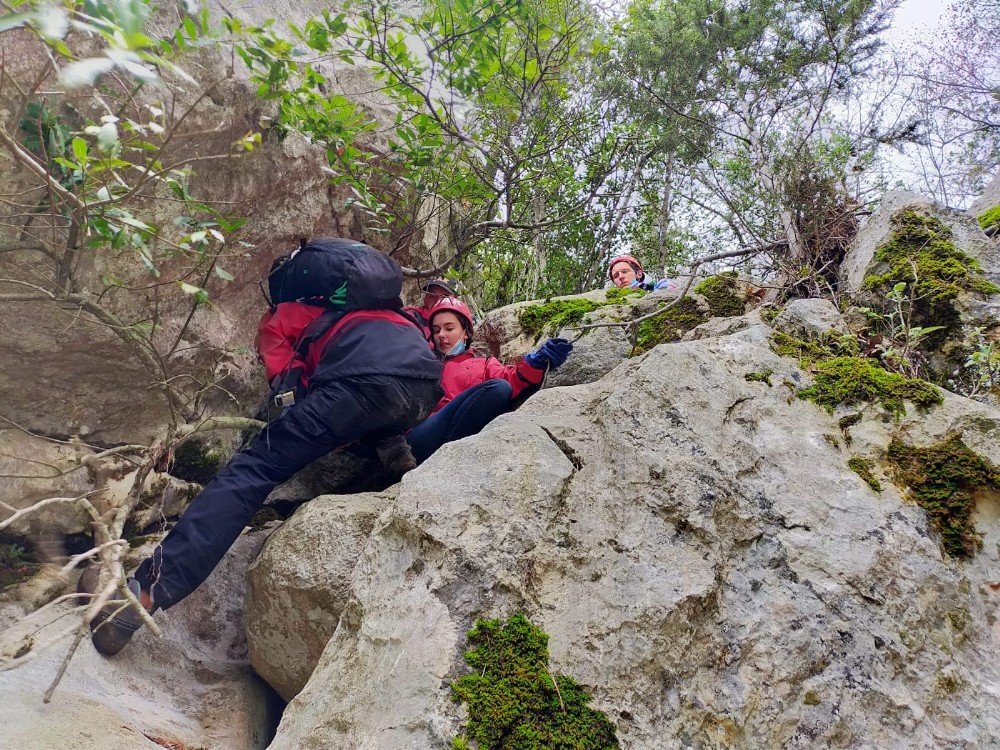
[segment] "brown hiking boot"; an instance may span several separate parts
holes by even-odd
[[[394,480],[398,480],[406,473],[417,467],[417,462],[404,436],[400,435],[395,435],[381,441],[376,449],[380,462],[388,475]]]
[[[112,656],[118,653],[127,645],[131,638],[143,625],[141,614],[132,606],[127,606],[127,599],[111,599],[98,613],[90,623],[92,642],[96,650],[103,655]],[[96,591],[100,574],[100,565],[91,565],[82,573],[77,586],[77,592],[93,595]],[[138,600],[141,594],[141,585],[133,578],[129,578],[126,585]]]

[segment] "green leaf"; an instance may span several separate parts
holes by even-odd
[[[115,217],[117,221],[146,232],[153,232],[153,227],[129,215],[123,215],[121,216]]]
[[[34,12],[23,12],[21,13],[13,13],[0,16],[0,33],[22,26],[34,17]]]
[[[193,296],[198,304],[203,304],[209,302],[209,294],[204,288],[193,285],[186,282],[180,281],[179,284],[184,293]]]
[[[220,278],[226,281],[233,281],[234,277],[228,272],[218,266],[215,266],[214,269],[215,274]]]
[[[85,165],[88,158],[88,147],[86,141],[79,137],[74,137],[71,143],[72,150],[76,158],[80,165]]]

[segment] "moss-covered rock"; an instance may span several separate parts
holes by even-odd
[[[751,372],[746,374],[743,378],[748,382],[760,382],[764,383],[769,387],[773,387],[770,379],[774,372],[773,369],[766,369],[764,370]]]
[[[882,492],[882,485],[873,473],[874,463],[867,459],[856,456],[848,460],[848,467],[853,471],[874,491],[880,493]]]
[[[865,276],[864,287],[874,291],[888,292],[897,283],[916,284],[916,294],[929,311],[956,298],[962,290],[990,294],[1000,293],[1000,287],[986,279],[978,262],[953,244],[951,230],[939,220],[927,214],[909,208],[896,213],[892,219],[894,228],[887,242],[876,251],[874,260],[887,266],[885,271]]]
[[[709,305],[711,317],[730,317],[744,314],[744,301],[735,272],[727,272],[707,278],[694,287],[694,292],[703,296]]]
[[[637,355],[645,352],[659,344],[678,341],[687,332],[706,320],[706,315],[702,313],[697,302],[689,297],[685,297],[672,307],[662,313],[639,324],[633,354]]]
[[[849,334],[842,334],[832,331],[823,334],[815,339],[802,339],[780,331],[776,331],[770,335],[770,344],[773,351],[780,356],[797,358],[803,366],[811,366],[817,362],[836,357],[844,356],[855,357],[860,353],[857,338]]]
[[[193,437],[179,444],[174,452],[174,462],[170,471],[172,475],[182,480],[204,484],[214,476],[226,459],[224,447],[221,443],[205,441]]]
[[[468,705],[468,719],[463,735],[455,739],[453,746],[457,750],[471,748],[470,741],[477,743],[479,750],[606,750],[619,747],[614,727],[604,714],[588,707],[590,697],[576,681],[567,676],[551,674],[548,668],[548,636],[519,613],[506,620],[479,619],[468,635],[472,649],[464,655],[473,672],[452,683],[453,699]]]
[[[895,418],[905,414],[905,402],[909,400],[921,408],[928,408],[942,403],[943,399],[937,388],[926,381],[902,376],[879,367],[875,360],[859,357],[836,357],[817,363],[814,368],[814,384],[799,391],[798,396],[823,406],[832,412],[837,406],[864,403],[881,403]]]
[[[1000,226],[1000,204],[989,209],[978,217],[978,222],[984,231]]]
[[[539,305],[526,306],[518,311],[518,321],[523,331],[529,335],[538,338],[545,334],[552,334],[563,328],[580,323],[586,314],[602,307],[601,303],[585,298],[552,300]]]
[[[989,295],[1000,293],[1000,287],[986,278],[979,263],[954,243],[951,230],[935,217],[912,209],[904,209],[894,214],[891,221],[893,228],[887,241],[878,248],[874,257],[876,271],[865,276],[864,289],[878,297],[885,297],[898,283],[906,284],[907,294],[912,300],[912,309],[907,309],[912,326],[940,328],[925,337],[920,346],[928,351],[939,349],[954,339],[961,324],[961,316],[955,303],[962,292]]]
[[[974,525],[975,493],[983,490],[1000,491],[1000,470],[967,447],[958,435],[952,437],[924,449],[907,445],[897,438],[890,443],[886,456],[895,482],[909,488],[911,497],[927,512],[931,527],[940,535],[943,550],[951,557],[970,558],[981,548],[982,540]]]
[[[634,289],[613,287],[606,290],[606,296],[607,304],[624,304],[630,297],[636,299],[645,295],[646,291],[642,289]]]

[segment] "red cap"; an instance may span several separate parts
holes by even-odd
[[[613,280],[611,274],[615,265],[621,262],[626,262],[630,264],[636,272],[637,274],[642,273],[644,270],[640,262],[634,257],[630,255],[620,255],[613,258],[609,264],[608,269],[608,277]]]

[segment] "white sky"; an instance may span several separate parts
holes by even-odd
[[[941,20],[948,7],[948,3],[944,0],[904,0],[895,15],[892,26],[886,33],[887,40],[894,46],[902,46],[908,41],[919,39],[928,39]]]

